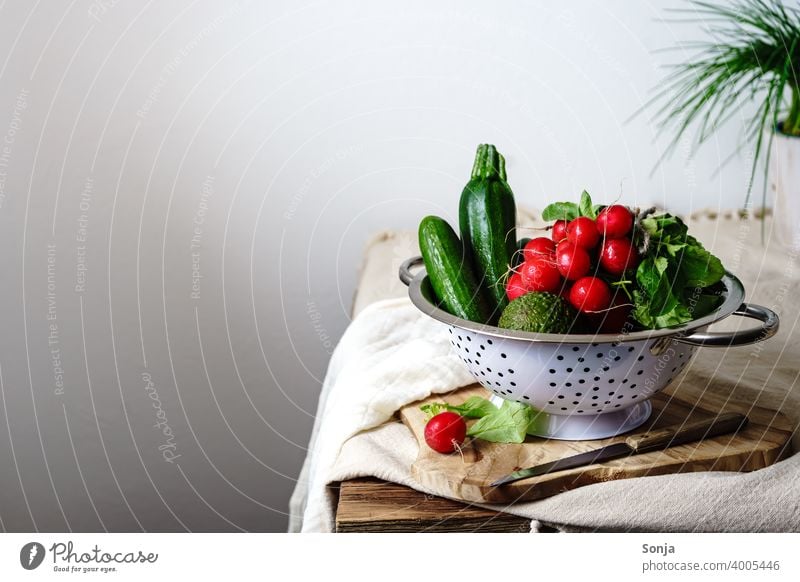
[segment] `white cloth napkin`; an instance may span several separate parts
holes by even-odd
[[[323,386],[307,456],[290,503],[290,531],[333,531],[334,499],[325,486],[330,482],[340,480],[332,471],[343,444],[356,433],[382,424],[404,405],[436,393],[446,392],[474,382],[472,376],[451,352],[444,326],[436,321],[421,315],[407,299],[391,299],[371,304],[352,321],[333,354]],[[375,455],[363,458],[362,475],[369,475],[371,467],[384,465],[393,459]]]

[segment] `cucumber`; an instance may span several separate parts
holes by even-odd
[[[461,238],[466,248],[471,249],[477,274],[485,291],[494,315],[498,315],[508,303],[505,286],[517,244],[515,227],[516,223],[516,210],[514,196],[506,181],[505,160],[493,145],[481,144],[478,148],[470,180],[461,194],[459,209],[459,222]]]
[[[469,254],[451,226],[442,218],[435,216],[424,217],[419,226],[419,244],[428,276],[434,291],[446,310],[453,315],[475,322],[486,323],[491,314],[475,273]]]

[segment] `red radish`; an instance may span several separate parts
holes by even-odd
[[[521,275],[518,273],[514,273],[509,278],[506,287],[506,294],[511,301],[529,292],[523,283]]]
[[[446,411],[435,415],[427,423],[424,430],[425,440],[429,447],[438,452],[443,454],[452,453],[457,450],[463,443],[466,437],[467,426],[465,420],[458,414],[450,411]]]
[[[600,238],[600,234],[595,221],[587,217],[578,217],[570,222],[567,226],[566,233],[567,239],[574,244],[585,249],[591,249],[596,246]]]
[[[588,313],[599,312],[608,309],[611,303],[611,293],[607,284],[599,278],[588,276],[576,281],[571,288],[569,297],[571,305],[583,313]]]
[[[556,247],[556,265],[561,275],[570,280],[576,280],[584,276],[589,272],[591,261],[588,252],[584,249],[568,241],[563,241]]]
[[[632,309],[632,305],[630,301],[623,292],[617,291],[614,295],[611,305],[607,311],[587,315],[590,322],[599,333],[617,334],[622,332],[628,320],[628,316]]]
[[[566,280],[562,280],[562,283],[558,290],[554,293],[565,299],[563,300],[569,301],[569,295],[571,288],[570,282]]]
[[[603,209],[598,215],[596,222],[598,231],[608,239],[615,239],[624,237],[628,235],[633,225],[633,215],[625,206],[619,205],[612,205]]]
[[[523,284],[528,291],[540,291],[554,292],[560,287],[561,281],[561,275],[554,261],[550,258],[546,258],[541,257],[530,261],[526,261],[521,267],[520,272]]]
[[[555,254],[556,244],[552,239],[545,237],[538,237],[529,241],[525,246],[523,251],[525,260],[531,260],[542,256],[549,257]]]
[[[552,240],[558,243],[566,238],[567,220],[556,220],[553,225],[552,232]]]
[[[615,239],[608,239],[603,242],[600,254],[600,264],[604,270],[613,275],[622,275],[626,270],[634,268],[638,263],[638,255],[636,250],[628,238],[617,238]]]
[[[628,298],[622,292],[618,292],[612,301],[611,307],[602,323],[600,330],[603,333],[619,333],[623,330],[633,306]]]

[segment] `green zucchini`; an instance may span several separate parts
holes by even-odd
[[[470,180],[461,194],[459,209],[460,234],[465,247],[472,250],[477,275],[490,301],[493,315],[497,316],[508,303],[505,286],[517,244],[515,227],[516,223],[516,210],[514,196],[506,181],[505,160],[493,145],[481,144],[478,148]]]
[[[419,245],[429,279],[436,295],[448,312],[458,317],[480,323],[486,323],[489,319],[491,312],[478,282],[469,254],[453,229],[444,219],[436,216],[428,216],[423,218],[419,226]]]

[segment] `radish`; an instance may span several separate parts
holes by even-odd
[[[589,271],[591,265],[591,261],[588,253],[584,248],[577,246],[571,242],[567,241],[563,241],[556,247],[556,263],[559,273],[569,280],[576,280],[586,275]]]
[[[520,269],[520,273],[523,284],[528,291],[538,291],[555,292],[561,285],[561,275],[554,261],[549,258],[540,258],[530,261],[526,261]]]
[[[548,257],[554,255],[556,248],[556,244],[553,240],[546,237],[538,237],[529,241],[525,246],[523,251],[525,260],[532,260],[543,256]]]
[[[573,220],[567,225],[566,234],[567,240],[579,247],[587,249],[591,249],[595,247],[599,241],[600,235],[595,221],[588,217],[582,216]]]
[[[444,454],[452,453],[459,449],[466,437],[467,426],[462,416],[454,412],[446,411],[435,415],[427,423],[424,430],[425,440],[429,447],[438,452]]]
[[[566,235],[567,221],[565,220],[556,220],[553,225],[552,230],[552,240],[557,243],[565,239]]]
[[[624,237],[628,235],[633,225],[633,216],[629,210],[624,206],[620,205],[612,205],[603,209],[598,215],[596,222],[598,231],[607,239],[615,239]]]
[[[618,292],[613,299],[610,308],[605,314],[599,327],[601,333],[621,333],[628,320],[628,317],[632,309],[632,305],[622,292]]]
[[[636,250],[628,238],[617,238],[613,239],[608,239],[603,242],[600,254],[600,264],[605,271],[612,275],[621,275],[627,270],[636,267],[638,263],[638,255]]]
[[[586,276],[579,279],[574,283],[571,289],[569,298],[570,302],[575,308],[584,313],[593,313],[602,311],[609,308],[612,299],[609,287],[604,281],[598,278],[590,276]]]
[[[518,273],[513,273],[509,278],[506,287],[506,294],[510,301],[511,301],[529,292],[523,282],[521,275]]]

